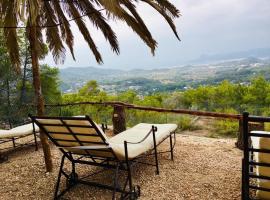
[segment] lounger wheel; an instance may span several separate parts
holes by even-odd
[[[71,173],[67,179],[66,181],[66,185],[67,187],[71,187],[75,185],[76,185],[76,184],[78,180],[78,174],[76,173]]]
[[[0,163],[4,162],[8,160],[8,155],[2,154],[0,154]]]
[[[136,185],[138,186],[133,187],[132,193],[130,195],[129,199],[132,200],[137,200],[140,196],[141,193],[140,186]]]
[[[138,190],[134,189],[136,192],[138,197],[140,197],[141,193],[140,185],[139,187],[138,185],[134,188],[138,188],[136,189]]]

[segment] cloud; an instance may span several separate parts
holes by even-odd
[[[168,25],[162,17],[150,7],[143,3],[138,4],[138,9],[154,37],[160,43],[155,57],[152,57],[149,50],[130,28],[122,22],[112,23],[112,27],[117,34],[120,44],[121,55],[117,56],[112,53],[102,34],[93,28],[91,32],[99,48],[103,54],[106,67],[130,68],[149,67],[153,68],[166,66],[179,65],[200,56],[201,54],[210,53],[234,52],[249,49],[264,47],[269,47],[270,41],[270,5],[269,0],[171,0],[180,10],[183,17],[175,20],[182,42],[180,43],[176,40]],[[75,26],[71,26],[75,31],[75,50],[78,61],[73,63],[69,55],[67,55],[65,66],[82,66],[97,65],[86,43]],[[52,58],[47,58],[48,63],[52,63]]]

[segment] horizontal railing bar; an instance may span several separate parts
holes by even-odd
[[[255,175],[250,174],[249,177],[252,178],[256,178],[261,179],[270,180],[270,177],[267,176]]]
[[[260,187],[252,185],[249,185],[249,188],[257,190],[265,191],[270,192],[270,189],[268,188]]]
[[[256,133],[250,133],[249,136],[257,137],[270,138],[270,134]]]
[[[258,149],[252,148],[248,148],[249,151],[254,152],[266,153],[270,153],[270,149]]]
[[[251,122],[270,122],[270,117],[255,116],[252,116],[252,115],[248,117],[248,121]]]
[[[262,163],[250,161],[249,164],[255,166],[261,166],[266,167],[270,167],[270,163]]]
[[[138,106],[133,104],[129,104],[121,102],[116,102],[112,101],[114,102],[79,102],[75,103],[57,104],[47,104],[44,106],[49,107],[64,107],[69,106],[88,105],[94,105],[113,106],[111,107],[119,106],[126,107],[124,108],[130,109],[141,110],[159,112],[163,112],[179,114],[186,114],[198,116],[214,117],[219,118],[223,118],[234,119],[238,120],[242,119],[242,115],[238,114],[231,114],[212,112],[202,111],[183,109],[168,109],[166,108],[154,107]]]

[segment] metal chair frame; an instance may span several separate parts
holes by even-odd
[[[270,122],[270,117],[268,117],[250,116],[249,113],[245,112],[243,114],[243,128],[244,150],[244,155],[242,161],[242,200],[250,200],[254,199],[251,194],[251,191],[258,190],[270,192],[270,188],[266,188],[260,187],[254,184],[255,181],[256,183],[256,179],[260,179],[269,180],[270,182],[270,177],[266,176],[258,175],[256,175],[253,169],[254,167],[259,166],[270,167],[270,163],[267,163],[257,162],[253,160],[253,153],[256,152],[262,153],[266,153],[270,155],[270,150],[264,149],[256,149],[251,146],[249,141],[251,136],[254,137],[270,138],[270,134],[264,134],[250,133],[248,123],[251,122]]]
[[[64,195],[69,190],[77,184],[83,184],[106,189],[113,191],[112,195],[112,199],[115,199],[117,192],[121,194],[120,199],[137,199],[140,195],[140,187],[133,184],[132,179],[132,168],[133,164],[138,163],[154,166],[156,167],[156,174],[159,174],[158,153],[165,153],[170,152],[171,158],[173,161],[173,150],[176,142],[175,131],[172,133],[158,144],[156,142],[155,136],[157,129],[154,125],[146,136],[142,140],[137,143],[132,143],[124,140],[125,159],[123,160],[118,159],[112,148],[108,144],[96,125],[89,116],[81,117],[38,117],[29,115],[33,122],[37,124],[40,128],[60,150],[63,154],[60,166],[57,180],[55,188],[54,199],[58,199]],[[63,145],[59,145],[57,139],[53,138],[47,130],[42,126],[47,126],[64,126],[70,132],[64,134],[69,134],[73,136],[78,143],[82,146],[85,141],[79,140],[76,136],[81,134],[72,131],[70,127],[76,127],[93,128],[96,132],[103,142],[87,142],[93,144],[99,144],[106,145],[106,147],[101,149],[84,149],[85,153],[83,155],[65,150]],[[82,178],[79,178],[76,172],[76,164],[83,164],[95,166],[103,168],[101,172],[108,169],[114,170],[113,185],[107,185],[96,182],[87,181],[84,179],[98,173],[95,173]],[[128,156],[128,144],[138,144],[144,141],[144,140],[152,134],[153,138],[154,148],[145,154],[144,156],[154,155],[155,157],[155,164],[140,162],[137,160],[143,156],[142,155],[130,160]],[[170,151],[157,152],[157,146],[163,142],[166,138],[170,138]],[[91,126],[83,125],[69,125],[64,120],[88,120]],[[121,189],[118,179],[119,170],[125,171],[127,175],[125,182]],[[62,121],[62,125],[38,123],[40,119],[53,119]],[[91,150],[98,151],[102,151],[107,153],[111,153],[112,157],[102,157],[91,154]],[[72,166],[72,170],[70,174],[64,171],[64,163],[67,158]],[[63,191],[59,191],[60,184],[62,175],[66,178],[67,186]],[[63,134],[65,133],[60,133],[52,132],[55,134]]]

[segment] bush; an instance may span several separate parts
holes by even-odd
[[[216,120],[214,123],[214,130],[216,135],[231,137],[237,137],[237,136],[239,129],[239,123],[235,121],[229,120]]]
[[[195,118],[188,116],[181,116],[179,120],[178,118],[178,125],[179,129],[184,130],[196,130],[200,129],[200,127],[196,125],[195,126],[194,119]]]

